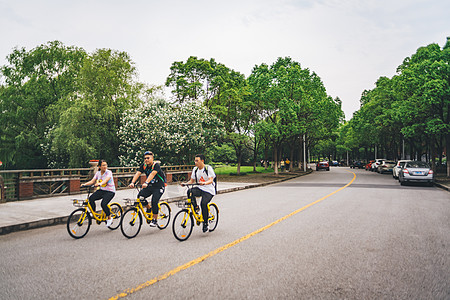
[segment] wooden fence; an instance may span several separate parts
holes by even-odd
[[[98,167],[90,168],[64,169],[19,170],[0,171],[0,202],[12,201],[59,195],[80,193],[80,184],[88,181],[92,178]],[[168,183],[183,181],[187,180],[190,173],[195,165],[176,165],[174,166],[160,166],[166,175]],[[112,171],[117,189],[121,189],[126,188],[137,170],[137,167],[109,167],[108,169]],[[141,181],[145,180],[143,175]]]

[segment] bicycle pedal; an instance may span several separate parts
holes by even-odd
[[[199,221],[195,222],[197,223],[197,226],[199,226],[201,222]]]
[[[147,220],[149,219],[146,220],[147,224],[150,224],[151,220]]]

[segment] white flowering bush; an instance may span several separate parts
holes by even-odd
[[[122,116],[122,125],[118,131],[118,135],[121,141],[120,152],[124,153],[119,157],[122,166],[137,165],[142,162],[143,152],[152,151],[155,155],[155,159],[160,160],[164,165],[185,164],[192,163],[194,155],[198,153],[203,153],[209,148],[215,145],[224,133],[222,123],[214,116],[201,103],[195,102],[173,105],[162,99],[151,99],[135,109],[127,110]]]

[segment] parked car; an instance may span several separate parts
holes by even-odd
[[[365,170],[367,171],[371,169],[371,167],[372,163],[376,162],[374,160],[370,160],[368,164],[365,165]]]
[[[362,169],[366,166],[365,165],[363,162],[359,161],[354,161],[350,166],[350,168],[355,168]]]
[[[430,166],[427,162],[419,161],[410,161],[405,163],[399,174],[399,181],[401,185],[405,185],[406,183],[413,182],[422,182],[427,183],[432,187],[434,180],[434,173]]]
[[[375,159],[375,162],[371,164],[371,169],[370,169],[372,172],[377,171],[378,167],[378,165],[383,161],[387,159],[381,158],[377,159]]]
[[[329,171],[330,169],[329,163],[326,161],[322,161],[324,162],[318,162],[316,166],[316,171],[318,171],[322,169],[326,169],[324,170]]]
[[[378,167],[377,170],[378,173],[382,174],[386,172],[392,172],[394,167],[395,167],[396,163],[393,161],[385,160],[381,162]]]
[[[339,162],[337,161],[332,161],[331,164],[331,166],[339,166]]]
[[[412,160],[399,160],[396,164],[394,168],[393,169],[393,175],[394,179],[398,179],[399,178],[399,174],[401,170],[405,163],[410,161]]]

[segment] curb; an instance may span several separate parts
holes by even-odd
[[[67,223],[68,218],[70,214],[66,216],[52,218],[36,221],[28,222],[20,224],[11,225],[0,227],[0,235],[8,234],[14,232],[45,227]],[[310,174],[313,170],[310,170],[303,174],[299,174],[285,178],[268,182],[261,183],[226,189],[218,191],[217,194],[221,194],[233,192],[241,190],[259,187],[270,185],[285,181],[299,177]],[[175,197],[164,199],[166,202],[171,203],[187,199],[187,196],[178,196],[180,197]]]
[[[434,182],[434,185],[438,187],[447,191],[449,191],[450,189],[450,187],[447,186],[437,182]]]

